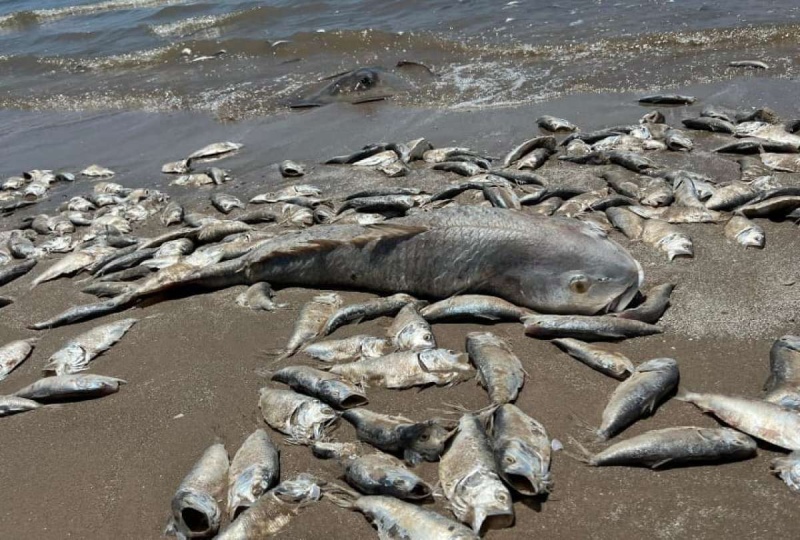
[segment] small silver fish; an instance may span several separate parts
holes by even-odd
[[[66,375],[76,373],[88,369],[88,364],[100,354],[107,350],[124,336],[133,325],[137,323],[139,319],[129,318],[99,326],[72,339],[62,348],[52,355],[44,369],[46,373],[53,372],[57,375]]]
[[[492,419],[492,445],[500,476],[513,489],[522,495],[535,496],[550,493],[554,485],[550,471],[552,443],[543,425],[520,410],[516,405],[506,403],[497,409]]]
[[[436,348],[436,342],[429,323],[423,318],[415,304],[410,303],[401,308],[396,316],[392,324],[387,330],[387,334],[391,339],[397,349],[402,350],[417,350],[432,349]]]
[[[118,392],[120,385],[127,384],[125,380],[93,374],[80,374],[64,375],[43,378],[14,393],[15,396],[31,399],[40,402],[45,402],[82,399],[90,399],[109,395]]]
[[[311,344],[303,348],[303,352],[311,357],[324,362],[339,362],[369,358],[378,358],[392,351],[392,343],[387,339],[364,335],[356,335],[345,339],[323,341]]]
[[[341,307],[342,301],[341,297],[335,293],[324,293],[316,296],[304,305],[296,322],[291,336],[284,350],[278,359],[284,359],[293,355],[302,347],[320,335],[326,323],[335,312]]]
[[[430,322],[436,322],[448,319],[475,318],[494,321],[501,320],[508,320],[517,321],[522,317],[533,313],[527,308],[519,307],[503,299],[491,296],[481,295],[458,295],[426,306],[420,310],[421,317]]]
[[[28,358],[34,348],[35,344],[39,338],[30,338],[28,339],[13,341],[1,347],[0,348],[0,381],[4,380],[11,372]]]
[[[464,361],[461,354],[445,349],[428,349],[419,351],[402,351],[378,358],[363,359],[356,362],[332,365],[329,370],[356,384],[372,384],[391,389],[399,389],[432,384],[439,386],[449,385],[460,381],[471,368],[468,362]]]
[[[0,396],[0,417],[8,416],[40,408],[41,406],[38,402],[28,399],[16,396]]]
[[[575,339],[567,338],[555,339],[551,342],[571,356],[592,368],[600,372],[620,380],[626,379],[635,369],[633,362],[628,358],[620,353],[605,350],[601,348]]]
[[[432,487],[405,467],[401,461],[391,455],[375,452],[361,456],[353,456],[344,459],[345,479],[350,484],[366,495],[384,495],[409,500],[421,500],[429,498],[432,494]]]
[[[326,403],[339,409],[346,409],[366,405],[368,401],[363,391],[334,374],[307,366],[290,366],[281,369],[272,375],[272,380],[289,385],[292,390],[317,398]]]
[[[269,426],[289,436],[289,440],[295,443],[307,445],[324,437],[327,430],[333,426],[338,420],[338,415],[331,407],[316,399],[299,394],[289,390],[265,388],[261,388],[259,406],[263,416]]]
[[[227,511],[231,520],[235,520],[243,511],[252,506],[257,499],[278,483],[280,476],[280,452],[263,429],[257,429],[244,441],[231,462],[228,475]]]
[[[496,406],[515,401],[525,381],[525,371],[519,359],[513,352],[510,346],[496,335],[489,332],[472,332],[466,335],[466,347],[470,360],[477,370],[477,378],[480,384],[487,390],[492,405]]]

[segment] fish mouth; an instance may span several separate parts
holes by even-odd
[[[511,488],[522,495],[531,496],[536,496],[546,494],[550,492],[550,482],[545,478],[537,478],[534,476],[529,476],[522,473],[517,473],[505,472],[504,478]]]
[[[426,484],[422,482],[417,482],[414,486],[412,490],[406,495],[406,498],[411,499],[419,500],[428,498],[432,492],[431,488]]]
[[[637,279],[607,306],[606,312],[618,312],[624,310],[631,302],[643,284],[645,278],[643,268],[637,259],[633,259],[637,269]]]
[[[366,405],[368,403],[368,399],[364,395],[354,394],[350,394],[339,400],[338,406],[342,409],[347,409]]]
[[[499,510],[494,512],[490,512],[485,514],[481,512],[477,513],[472,523],[473,530],[481,536],[490,530],[507,528],[512,526],[514,522],[514,515],[506,510]]]

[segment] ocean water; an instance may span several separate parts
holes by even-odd
[[[0,109],[83,111],[113,110],[200,111],[225,120],[267,115],[285,110],[288,102],[323,85],[325,77],[362,66],[379,66],[392,71],[410,84],[392,98],[398,104],[457,109],[531,103],[575,93],[594,92],[643,91],[719,81],[738,76],[796,78],[800,69],[796,52],[800,7],[796,1],[731,1],[664,0],[446,1],[441,0],[390,2],[376,0],[292,1],[101,0],[7,0],[0,3]],[[762,59],[771,66],[767,71],[747,71],[727,66],[731,60]],[[434,75],[395,68],[399,61],[421,62],[432,69]]]

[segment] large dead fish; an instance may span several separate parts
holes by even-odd
[[[0,347],[0,381],[4,380],[13,370],[26,360],[31,353],[37,340],[36,338],[21,340],[17,340]]]
[[[89,362],[105,351],[122,338],[133,325],[137,323],[137,319],[129,318],[99,326],[72,339],[62,348],[52,355],[44,369],[45,372],[53,372],[57,375],[63,375],[75,373],[88,369]]]
[[[173,498],[171,506],[172,516],[165,532],[182,538],[213,538],[217,533],[223,518],[223,513],[218,502],[224,498],[229,466],[228,456],[224,446],[218,443],[209,447],[183,480]]]
[[[265,281],[274,284],[288,285],[345,287],[394,293],[403,292],[419,297],[446,298],[463,292],[498,296],[520,306],[546,312],[591,314],[624,309],[636,293],[644,277],[641,267],[626,250],[592,227],[570,219],[554,219],[501,209],[458,206],[418,214],[370,226],[342,225],[319,227],[267,241],[243,257],[166,279],[158,276],[146,281],[135,291],[98,304],[75,307],[49,320],[34,324],[31,328],[42,329],[101,315],[124,308],[147,296],[180,286],[202,286],[216,288]]]

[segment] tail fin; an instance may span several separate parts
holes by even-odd
[[[353,509],[357,500],[362,496],[357,492],[340,484],[332,482],[323,487],[323,497],[329,500],[334,504],[342,508]]]
[[[566,455],[575,460],[585,464],[591,464],[591,460],[592,454],[589,450],[573,437],[569,435],[569,442],[573,445],[577,447],[579,454],[565,448],[564,447],[563,451]]]
[[[691,400],[691,396],[693,393],[687,389],[682,386],[678,388],[674,397],[679,401],[690,402]]]

